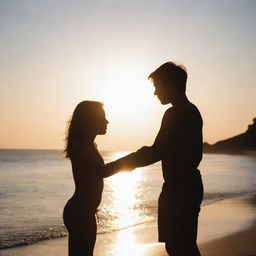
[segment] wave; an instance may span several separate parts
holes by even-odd
[[[231,192],[224,192],[208,193],[204,193],[203,204],[204,205],[208,205],[225,199],[229,199],[233,198],[242,197],[250,195],[256,195],[256,191],[252,190],[248,191],[238,192],[229,193]]]
[[[40,241],[47,240],[64,237],[68,234],[64,227],[62,228],[64,229],[60,230],[51,231],[47,226],[36,232],[29,232],[28,230],[24,233],[25,232],[20,233],[16,232],[7,234],[2,238],[1,237],[0,245],[0,249],[6,249],[23,246],[32,244]]]

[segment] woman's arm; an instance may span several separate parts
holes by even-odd
[[[105,164],[103,168],[102,167],[103,178],[111,176],[119,172],[131,171],[137,167],[133,166],[130,160],[131,160],[134,154],[135,153],[132,153],[124,157],[118,159],[118,160]]]

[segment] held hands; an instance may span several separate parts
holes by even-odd
[[[108,164],[113,164],[113,168],[114,167],[119,171],[131,171],[135,169],[137,167],[135,166],[134,166],[132,162],[134,161],[132,161],[134,154],[135,153],[132,153],[128,155],[110,163]]]
[[[107,177],[122,171],[123,172],[131,171],[138,167],[141,167],[149,164],[146,161],[148,157],[151,153],[151,147],[148,147],[144,146],[134,153],[132,153],[116,160],[116,161],[111,162],[106,164],[104,170],[105,168],[105,177]]]
[[[135,153],[132,153],[124,157],[120,158],[117,160],[106,164],[104,168],[104,177],[108,177],[115,174],[119,172],[131,171],[135,169],[136,168],[131,162],[133,161],[131,161],[134,154]]]
[[[147,156],[150,151],[151,153],[150,147],[144,146],[135,152],[118,159],[116,161],[109,163],[115,165],[115,168],[119,170],[120,171],[131,171],[140,166],[141,159],[143,160],[146,154]]]

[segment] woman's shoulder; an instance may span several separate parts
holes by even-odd
[[[92,176],[96,177],[96,172],[92,170],[94,170],[100,168],[104,165],[104,161],[95,147],[94,143],[89,143],[82,141],[77,141],[73,143],[71,151],[71,159],[74,170],[84,170],[81,172],[89,174],[88,175],[94,174]],[[88,171],[84,172],[85,168]]]
[[[94,150],[94,145],[89,143],[85,141],[77,140],[72,143],[71,150],[71,156],[74,157],[83,157],[88,156],[92,154]]]

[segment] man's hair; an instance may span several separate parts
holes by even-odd
[[[156,79],[165,82],[165,83],[172,82],[172,85],[174,85],[177,91],[185,93],[186,89],[187,74],[186,69],[184,66],[175,64],[174,62],[166,62],[149,75],[148,78],[154,81]]]

